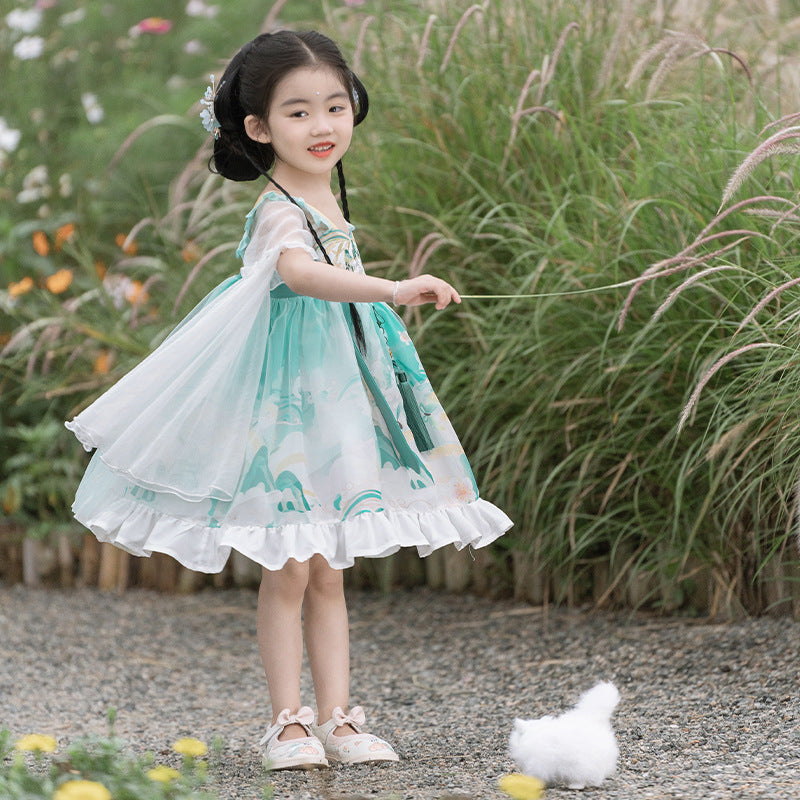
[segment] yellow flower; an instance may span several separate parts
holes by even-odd
[[[208,751],[207,745],[202,741],[192,738],[182,738],[173,744],[174,751],[185,756],[194,757],[199,757],[205,755]]]
[[[55,234],[54,244],[54,248],[56,251],[60,250],[64,243],[68,242],[73,238],[76,229],[74,223],[68,223],[58,228]]]
[[[164,783],[168,783],[177,778],[182,774],[179,771],[167,766],[161,765],[147,771],[147,775],[151,780]]]
[[[66,268],[62,268],[55,273],[47,277],[45,281],[46,288],[53,294],[60,294],[67,290],[71,284],[73,279],[73,275],[72,271]]]
[[[540,779],[530,776],[518,773],[513,773],[504,776],[499,779],[498,784],[499,788],[514,800],[538,800],[544,795],[545,785]]]
[[[107,267],[105,263],[97,259],[94,264],[95,271],[100,280],[104,279],[107,273]]]
[[[17,741],[15,747],[18,751],[41,752],[54,753],[57,748],[57,741],[53,737],[39,734],[30,734]]]
[[[112,796],[108,789],[102,784],[94,781],[82,780],[70,780],[59,787],[53,794],[52,800],[111,800]]]
[[[32,244],[36,253],[41,256],[47,256],[50,251],[50,246],[46,234],[41,231],[36,231],[32,236]]]
[[[27,293],[34,288],[34,282],[32,278],[27,276],[16,282],[12,282],[8,287],[8,291],[11,297],[17,297]]]

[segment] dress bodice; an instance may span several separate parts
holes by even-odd
[[[307,228],[312,225],[334,266],[364,274],[364,269],[353,233],[356,228],[349,222],[347,231],[340,229],[325,215],[299,197],[295,198],[297,206],[305,216]],[[259,212],[266,203],[279,203],[285,205],[293,205],[284,195],[274,191],[266,191],[260,198],[248,215],[245,224],[244,234],[237,250],[237,255],[243,258],[249,244],[255,236],[255,232],[259,225]],[[308,242],[313,248],[316,260],[325,261],[324,257],[315,242]],[[308,229],[301,232],[311,238]]]

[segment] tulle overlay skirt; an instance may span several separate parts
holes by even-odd
[[[351,566],[356,556],[380,557],[414,545],[422,556],[445,544],[485,546],[513,524],[501,510],[479,497],[471,469],[449,421],[433,391],[401,319],[385,304],[356,304],[366,339],[366,357],[359,363],[346,306],[280,291],[254,298],[238,275],[219,286],[170,336],[161,347],[69,425],[87,449],[97,448],[78,490],[72,511],[96,536],[134,554],[168,553],[193,571],[220,572],[233,548],[270,570],[280,569],[290,557],[302,561],[320,553],[335,569]],[[395,369],[405,371],[434,447],[420,453],[407,423]],[[133,392],[140,407],[125,407]]]

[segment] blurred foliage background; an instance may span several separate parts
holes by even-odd
[[[165,556],[139,561],[97,543],[72,523],[68,508],[87,457],[61,424],[146,355],[214,284],[237,269],[233,254],[245,214],[262,187],[229,185],[206,170],[211,145],[196,116],[205,86],[242,42],[274,26],[317,27],[335,38],[370,91],[371,111],[345,161],[352,211],[367,270],[395,279],[424,270],[450,278],[464,295],[535,295],[513,299],[471,299],[443,314],[417,309],[406,318],[435,386],[465,444],[483,495],[506,509],[517,525],[488,552],[439,552],[423,561],[408,553],[356,565],[351,582],[382,587],[416,583],[576,605],[635,607],[689,614],[800,613],[800,577],[794,515],[800,428],[794,406],[798,383],[798,138],[800,3],[729,0],[707,3],[498,0],[481,3],[291,2],[276,3],[122,2],[1,3],[0,62],[6,81],[0,113],[0,338],[0,500],[0,578],[17,580],[187,589],[254,581],[254,572],[239,558],[214,579],[182,571]]]

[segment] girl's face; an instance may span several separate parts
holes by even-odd
[[[275,153],[277,170],[286,177],[287,171],[327,176],[349,147],[352,138],[354,113],[350,95],[336,73],[328,67],[302,67],[292,71],[276,84],[266,121],[259,121],[257,136],[248,131],[252,138],[271,144]]]

